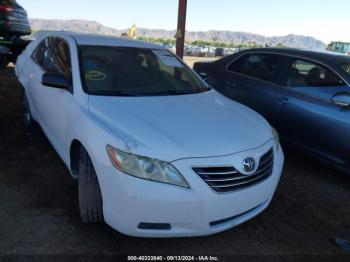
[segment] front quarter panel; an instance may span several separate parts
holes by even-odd
[[[128,152],[129,150],[124,141],[115,135],[97,119],[85,108],[81,105],[76,102],[72,104],[69,116],[70,119],[68,129],[66,151],[66,155],[69,156],[70,154],[70,148],[74,140],[78,140],[84,147],[89,154],[91,158],[93,163],[97,162],[101,165],[111,168],[112,164],[107,153],[106,146],[109,145]],[[68,167],[70,166],[70,159],[68,158],[66,162]]]

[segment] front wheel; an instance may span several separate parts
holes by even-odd
[[[8,65],[9,61],[6,55],[4,55],[0,54],[0,68],[4,68]]]
[[[81,146],[79,154],[78,179],[79,203],[80,214],[82,222],[87,223],[94,223],[103,222],[102,199],[101,191],[95,169],[94,168],[91,159],[85,149]]]

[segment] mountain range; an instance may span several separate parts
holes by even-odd
[[[262,45],[268,44],[274,46],[280,43],[288,47],[303,48],[322,50],[326,48],[326,44],[321,41],[309,36],[306,36],[290,34],[285,36],[279,36],[269,37],[252,33],[227,31],[210,30],[208,31],[186,31],[186,41],[205,40],[211,40],[215,39],[218,41],[239,43],[248,42],[255,42]],[[126,29],[116,29],[109,27],[107,27],[95,21],[79,20],[37,19],[30,19],[32,29],[36,31],[41,30],[60,30],[76,32],[100,34],[106,35],[119,36],[128,30]],[[138,28],[137,32],[137,36],[167,39],[173,39],[177,30],[148,29],[142,28]]]

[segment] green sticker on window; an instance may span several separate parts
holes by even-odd
[[[86,79],[94,81],[101,81],[106,79],[106,75],[103,73],[99,71],[92,71],[88,72],[85,76]]]

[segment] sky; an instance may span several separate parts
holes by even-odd
[[[259,34],[267,36],[278,36],[293,34],[312,36],[326,43],[333,41],[350,41],[350,32],[349,28],[350,22],[350,0],[188,0],[187,19],[187,30],[196,31],[219,30],[241,31]],[[59,0],[17,0],[29,13],[30,18],[61,19],[80,19],[97,21],[106,26],[118,29],[125,29],[135,24],[139,28],[162,29],[175,29],[177,24],[177,16],[178,0]]]

